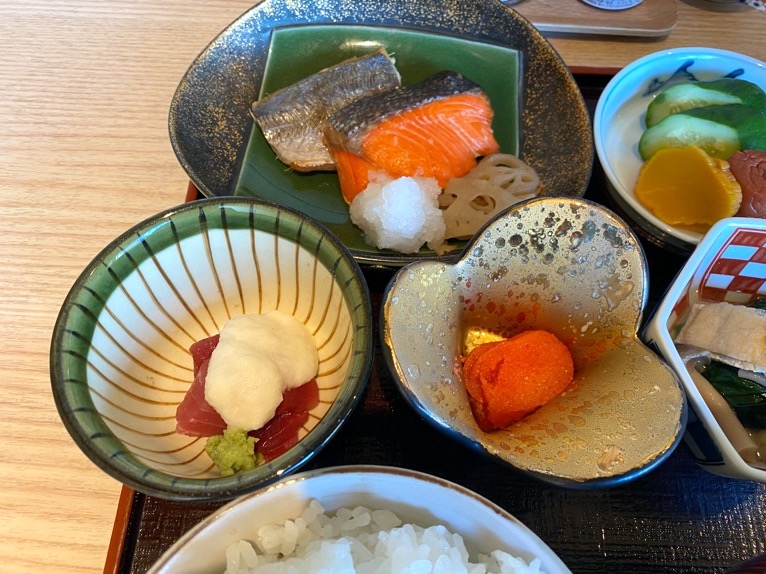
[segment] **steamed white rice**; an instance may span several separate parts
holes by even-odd
[[[364,507],[342,508],[329,515],[317,501],[312,501],[299,517],[281,524],[261,526],[254,541],[241,540],[230,545],[226,552],[227,568],[225,574],[301,574],[305,573],[320,574],[340,573],[381,574],[541,574],[540,559],[536,558],[528,564],[522,559],[496,549],[488,555],[479,555],[476,561],[472,561],[461,536],[440,525],[425,528],[412,524],[403,524],[397,515],[387,510],[371,510]]]

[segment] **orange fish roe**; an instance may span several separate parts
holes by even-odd
[[[572,356],[566,345],[550,332],[542,330],[528,330],[505,340],[486,343],[478,346],[470,352],[463,362],[464,382],[473,414],[480,428],[486,432],[504,428],[517,421],[559,395],[573,381],[574,367]]]

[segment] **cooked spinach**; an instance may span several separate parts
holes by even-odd
[[[750,428],[766,428],[766,387],[755,381],[739,376],[737,368],[713,360],[702,372],[706,378],[723,397],[728,403],[744,426]]]

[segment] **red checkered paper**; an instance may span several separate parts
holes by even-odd
[[[736,230],[721,247],[703,273],[699,285],[699,298],[703,301],[718,302],[722,301],[739,304],[747,304],[758,298],[766,296],[766,230],[741,228]]]

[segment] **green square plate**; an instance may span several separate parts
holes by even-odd
[[[395,58],[404,85],[419,82],[435,72],[448,69],[458,71],[478,84],[487,92],[495,111],[493,127],[502,151],[517,154],[519,147],[519,51],[506,47],[425,32],[379,27],[336,25],[317,25],[281,28],[273,31],[260,92],[260,98],[343,60],[371,53],[383,47]],[[347,204],[341,196],[337,176],[334,172],[299,173],[291,170],[276,158],[258,126],[253,125],[236,188],[236,195],[250,196],[273,202],[304,212],[330,229],[356,255],[362,258],[377,257],[381,251],[366,243],[359,228],[351,223]]]

